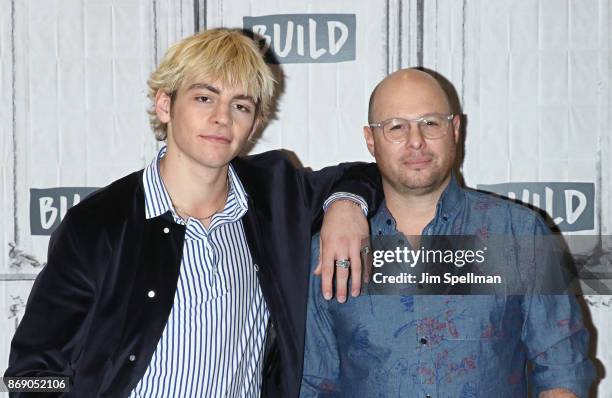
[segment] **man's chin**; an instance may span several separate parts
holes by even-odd
[[[401,186],[401,190],[405,192],[409,192],[417,194],[425,194],[433,192],[439,189],[447,179],[439,176],[424,172],[417,175],[405,176],[399,180],[399,185]]]
[[[402,186],[404,191],[422,195],[422,194],[426,194],[434,191],[436,187],[434,184],[420,183],[415,183],[409,184],[403,183]]]
[[[203,150],[200,155],[201,159],[212,163],[219,164],[223,165],[228,163],[236,157],[238,156],[239,152],[237,148],[226,146],[220,147],[208,147]]]
[[[228,154],[222,154],[210,155],[206,156],[201,156],[196,159],[197,163],[207,168],[221,168],[226,167],[231,160],[236,156],[232,157]]]
[[[424,171],[413,171],[408,175],[401,179],[401,184],[410,189],[427,189],[434,186],[436,182],[436,178],[429,173]]]

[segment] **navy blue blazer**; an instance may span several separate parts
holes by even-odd
[[[47,264],[38,277],[31,292],[23,318],[12,341],[9,363],[5,376],[69,376],[72,389],[63,397],[127,397],[143,376],[163,331],[172,306],[179,274],[185,228],[173,222],[169,213],[145,220],[142,170],[125,177],[94,193],[70,210],[50,239]],[[379,176],[374,164],[343,164],[314,172],[294,167],[281,151],[272,151],[263,154],[234,159],[232,163],[248,195],[249,207],[243,222],[252,257],[259,270],[258,277],[270,314],[264,359],[262,397],[298,397],[302,369],[309,270],[310,240],[312,233],[320,227],[323,201],[333,192],[350,192],[364,196],[372,212],[380,201]],[[147,296],[148,290],[157,291],[154,300]]]

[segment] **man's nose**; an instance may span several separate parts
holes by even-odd
[[[412,124],[409,129],[406,139],[406,143],[410,148],[415,149],[421,149],[425,145],[425,141],[418,124]]]
[[[220,101],[215,105],[212,116],[212,121],[216,124],[227,125],[231,123],[231,118],[230,107],[226,104],[225,104]]]

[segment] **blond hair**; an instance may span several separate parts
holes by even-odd
[[[172,45],[167,51],[161,63],[151,75],[147,83],[149,88],[148,96],[154,104],[149,111],[151,125],[158,140],[165,140],[167,135],[167,125],[159,120],[155,112],[155,99],[157,92],[161,90],[173,98],[184,80],[204,77],[213,81],[219,81],[226,85],[241,86],[256,100],[258,116],[264,121],[269,117],[274,90],[275,80],[271,70],[265,61],[258,47],[252,39],[246,36],[244,32],[237,29],[218,28],[201,32]]]

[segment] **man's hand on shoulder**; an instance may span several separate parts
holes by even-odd
[[[336,299],[341,303],[347,300],[347,286],[349,275],[349,268],[336,267],[336,260],[350,260],[351,292],[353,297],[359,296],[362,278],[361,250],[362,242],[369,234],[368,222],[360,205],[349,200],[337,200],[330,205],[325,214],[320,235],[320,250],[319,261],[314,273],[322,276],[322,292],[325,298],[329,300],[332,296],[334,272],[336,273]]]
[[[575,394],[570,391],[569,390],[560,388],[561,389],[556,389],[548,390],[544,391],[539,394],[539,398],[579,398]]]

